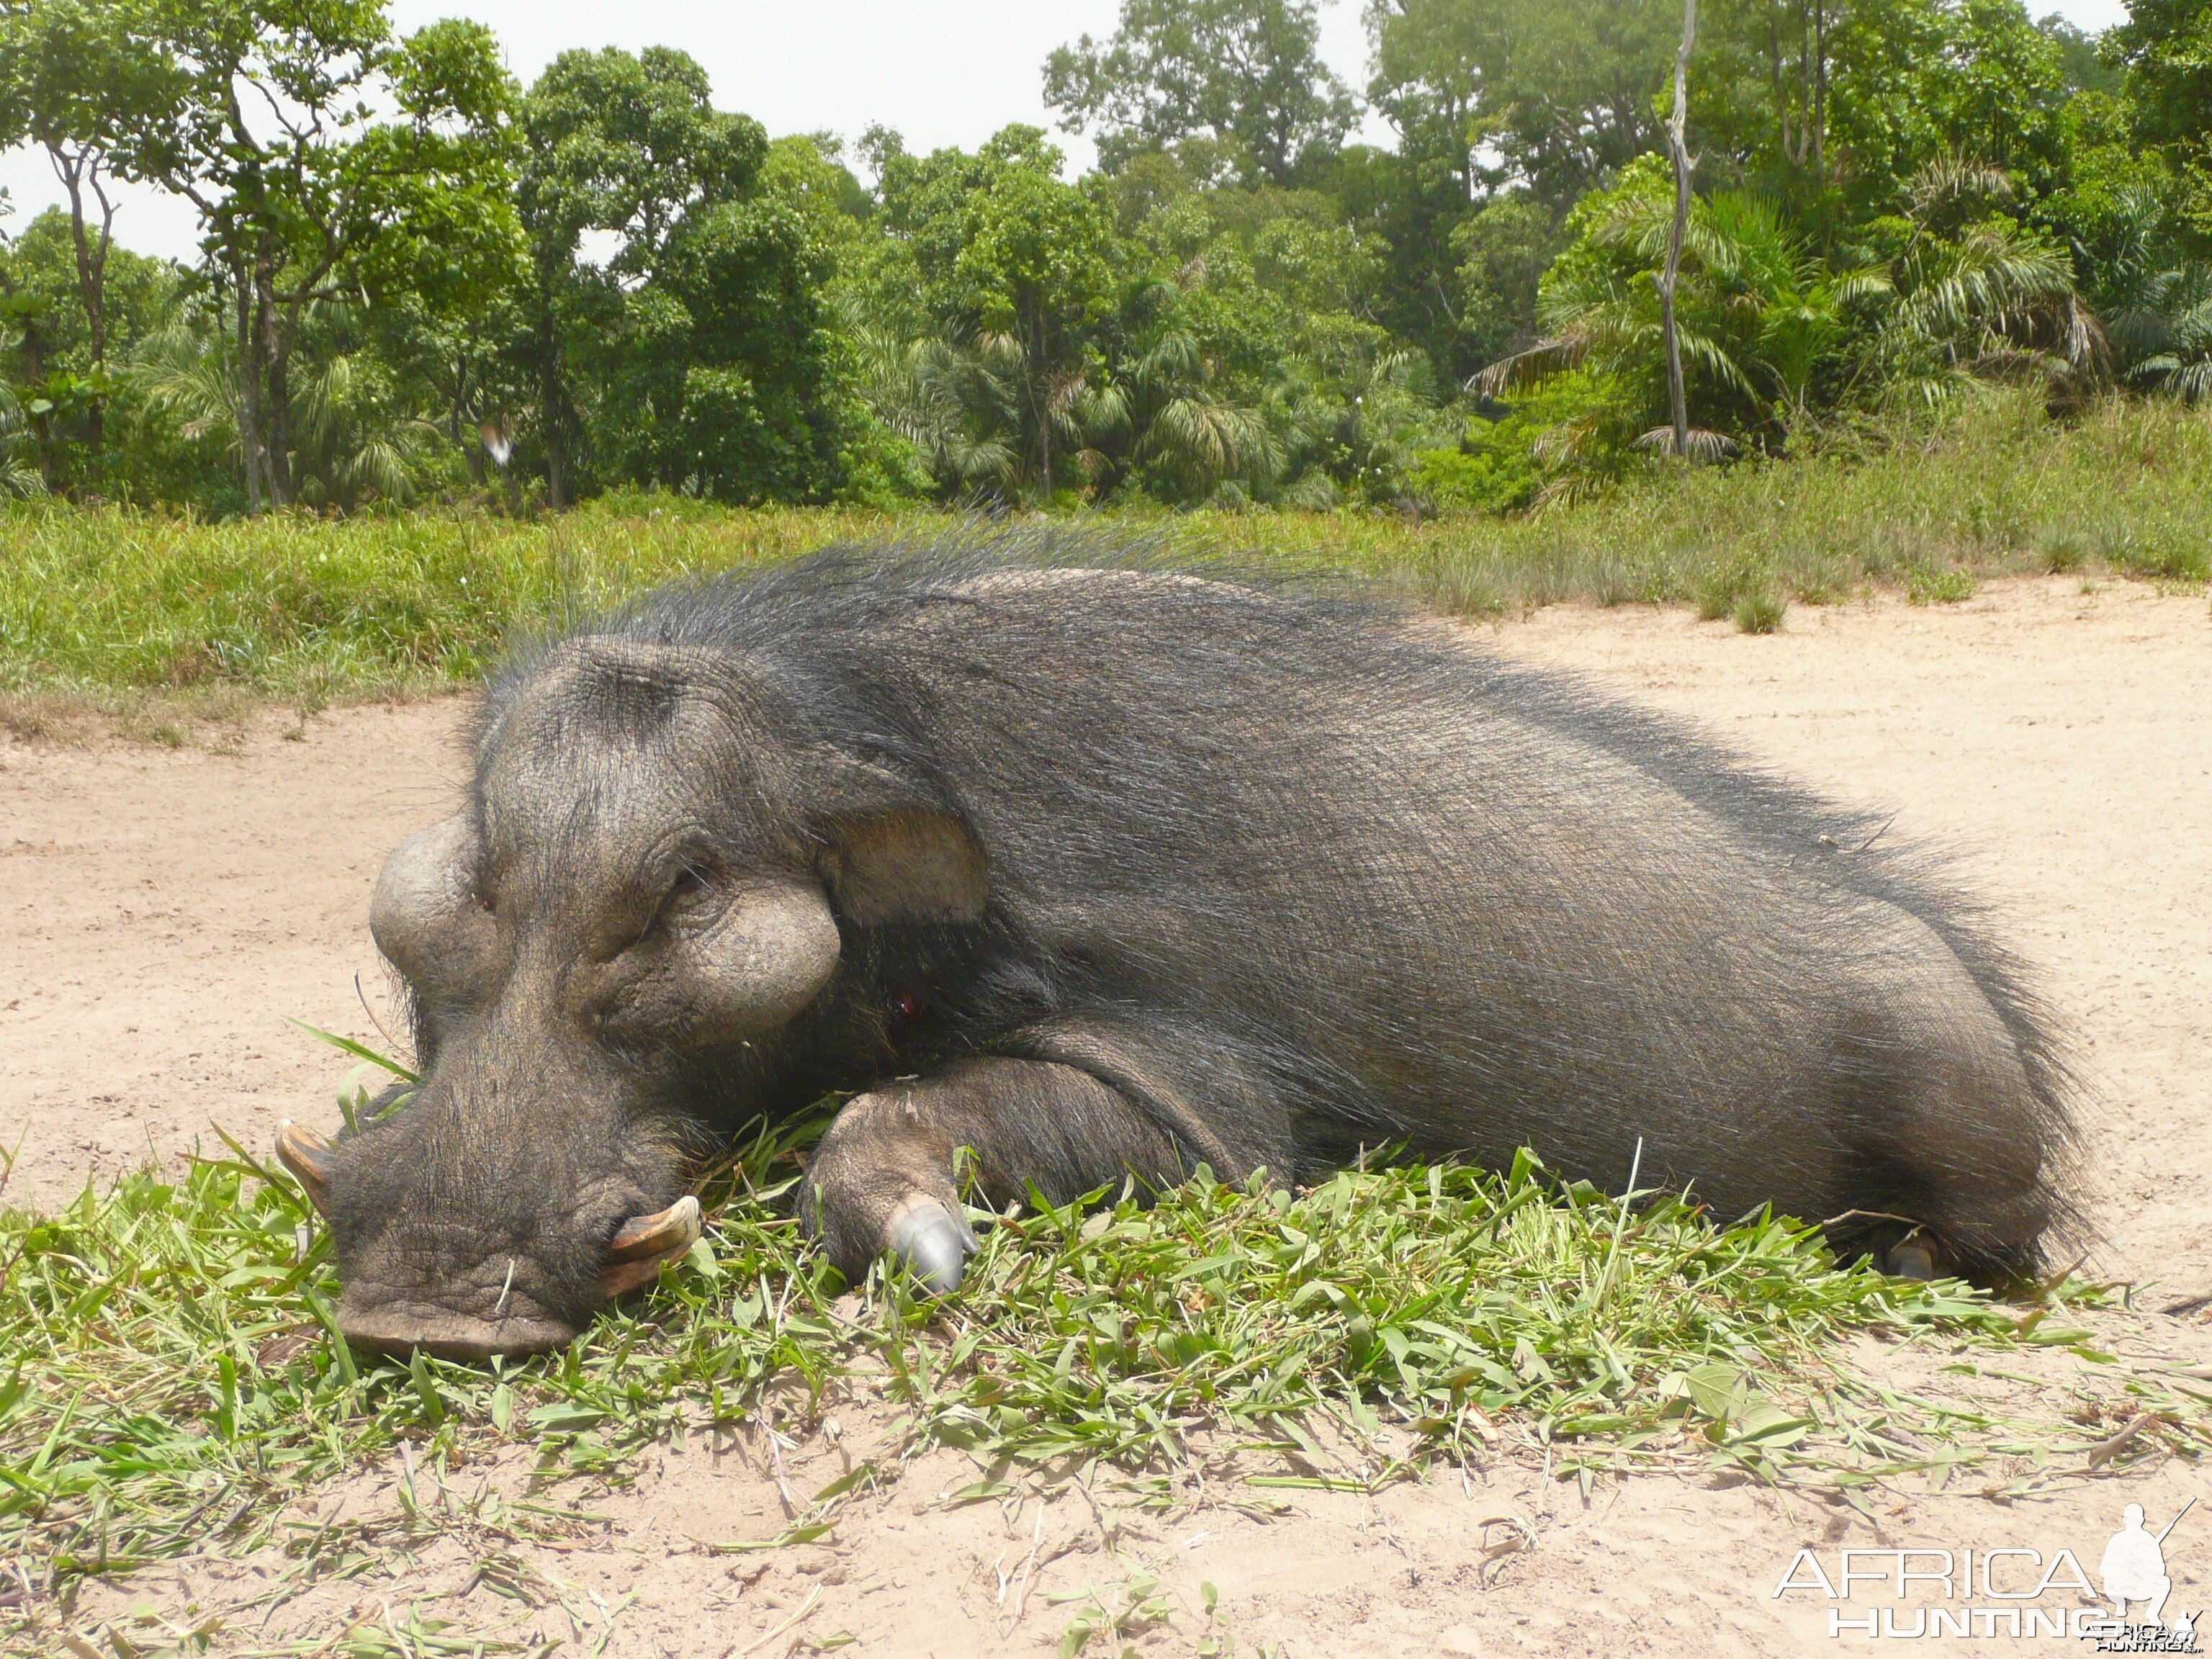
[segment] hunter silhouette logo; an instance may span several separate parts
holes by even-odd
[[[2197,1502],[2192,1497],[2159,1534],[2148,1532],[2142,1505],[2130,1503],[2124,1507],[2121,1530],[2112,1536],[2101,1557],[2100,1573],[2106,1598],[2111,1603],[2117,1625],[2083,1632],[2098,1637],[2098,1650],[2131,1650],[2197,1651],[2192,1616],[2184,1612],[2169,1628],[2160,1625],[2160,1617],[2172,1587],[2164,1560],[2164,1542]],[[2164,1634],[2164,1645],[2148,1649],[2137,1645],[2114,1647],[2111,1644]],[[2142,1622],[2130,1626],[2129,1607],[2140,1603]]]

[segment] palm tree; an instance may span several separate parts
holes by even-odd
[[[1267,422],[1279,439],[1285,474],[1292,480],[1287,498],[1296,506],[1332,506],[1348,491],[1370,500],[1387,500],[1398,493],[1418,442],[1434,418],[1433,369],[1425,355],[1400,348],[1372,325],[1348,324],[1308,339],[1304,349],[1290,356],[1264,402]]]
[[[215,332],[197,328],[191,320],[180,315],[140,342],[123,375],[149,410],[172,414],[181,419],[183,436],[194,440],[214,433],[227,439],[233,457],[243,459],[236,419],[237,395],[235,379]]]
[[[1274,438],[1260,410],[1224,401],[1213,391],[1214,369],[1193,335],[1170,326],[1162,330],[1102,386],[1086,391],[1077,407],[1077,420],[1088,441],[1075,458],[1101,495],[1109,494],[1133,477],[1146,481],[1155,493],[1173,500],[1197,501],[1211,498],[1229,481],[1256,488],[1272,480],[1279,458]]]
[[[2063,247],[2005,218],[1992,218],[1967,226],[1954,238],[1918,233],[1889,267],[1887,297],[1857,353],[1850,383],[1856,402],[1894,410],[1936,411],[1997,380],[2039,380],[2056,395],[2088,384],[2104,361],[2105,342],[2098,324],[2075,287],[2071,259]]]
[[[1844,307],[1883,287],[1879,271],[1832,272],[1808,255],[1769,204],[1742,192],[1723,192],[1692,202],[1684,228],[1674,313],[1691,420],[1685,450],[1693,459],[1717,459],[1735,452],[1741,434],[1775,434],[1808,403],[1816,368],[1844,331]],[[1595,411],[1547,441],[1554,464],[1584,470],[1625,446],[1659,453],[1674,448],[1657,275],[1673,232],[1672,202],[1651,192],[1628,190],[1613,199],[1586,234],[1595,256],[1562,262],[1540,301],[1545,338],[1488,367],[1470,381],[1469,389],[1493,398],[1525,391],[1577,368],[1623,389],[1623,407]]]
[[[2158,319],[2157,349],[2140,357],[2128,370],[2129,378],[2168,392],[2192,404],[2212,392],[2212,269],[2197,262],[2187,262],[2154,273],[2142,284],[2146,301]]]
[[[296,377],[293,401],[294,465],[303,501],[319,495],[331,505],[350,512],[374,498],[404,504],[417,495],[420,478],[448,443],[432,422],[396,407],[382,379],[352,354],[337,354],[310,366]],[[180,317],[141,343],[125,376],[149,409],[177,416],[186,439],[217,434],[234,458],[241,459],[235,377],[217,338]]]
[[[1907,185],[1909,236],[1889,261],[1848,250],[1831,262],[1813,257],[1767,202],[1743,192],[1720,192],[1692,203],[1685,228],[1676,318],[1692,419],[1687,451],[1694,458],[1722,459],[1747,441],[1769,444],[1808,418],[1817,397],[1896,411],[1930,411],[1996,379],[2039,379],[2056,395],[2089,385],[2104,359],[2104,337],[2073,283],[2072,264],[2063,247],[2001,216],[1972,214],[2011,190],[2002,171],[1953,156],[1932,163]],[[1626,467],[1628,450],[1672,450],[1657,277],[1671,229],[1671,203],[1655,189],[1632,185],[1616,192],[1549,276],[1539,308],[1547,337],[1474,376],[1468,388],[1495,398],[1526,390],[1578,368],[1620,389],[1619,400],[1543,434],[1539,452],[1558,475],[1537,501],[1549,507],[1603,484]]]
[[[2159,192],[2139,185],[2120,192],[2096,253],[2077,246],[2078,262],[2098,273],[2097,307],[2118,377],[2196,402],[2212,391],[2212,267],[2187,257],[2179,248],[2169,204]]]
[[[404,504],[416,495],[420,477],[435,455],[447,447],[447,438],[430,420],[394,407],[381,376],[353,354],[338,354],[316,365],[303,379],[292,403],[295,476],[317,480],[329,502],[350,512],[373,498]]]
[[[1004,501],[1012,499],[1019,486],[1018,403],[1007,382],[1008,353],[1004,342],[987,339],[970,349],[937,337],[904,342],[879,331],[860,330],[855,335],[862,394],[879,419],[908,441],[946,498]]]
[[[0,496],[27,497],[45,494],[47,486],[33,454],[26,452],[33,439],[30,423],[13,388],[0,381]]]

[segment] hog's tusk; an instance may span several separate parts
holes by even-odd
[[[636,1261],[609,1264],[601,1270],[601,1292],[606,1300],[611,1301],[653,1283],[671,1257],[656,1256]]]
[[[611,1299],[653,1281],[663,1264],[683,1252],[700,1237],[702,1230],[701,1210],[696,1198],[687,1194],[661,1212],[634,1218],[611,1241],[601,1274],[604,1295]]]
[[[297,1181],[319,1212],[325,1212],[331,1175],[332,1150],[328,1141],[319,1133],[287,1121],[281,1123],[276,1149],[279,1159]]]
[[[696,1197],[686,1194],[664,1211],[632,1218],[617,1232],[608,1247],[606,1259],[609,1263],[628,1262],[663,1255],[688,1247],[702,1235],[701,1210]]]

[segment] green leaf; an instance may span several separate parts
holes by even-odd
[[[314,1038],[349,1054],[380,1067],[407,1082],[418,1084],[421,1079],[416,1073],[355,1040],[327,1031],[288,1015],[287,1022]]]

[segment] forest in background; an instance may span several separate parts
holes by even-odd
[[[1315,0],[1125,0],[1112,38],[1072,41],[1042,66],[1048,103],[1099,159],[1075,179],[1048,132],[1012,125],[974,151],[910,152],[895,131],[778,137],[716,106],[704,71],[679,48],[567,52],[525,88],[482,25],[449,21],[398,37],[380,0],[8,0],[0,6],[0,138],[48,154],[70,204],[0,228],[0,488],[205,515],[470,500],[513,513],[641,489],[735,503],[1394,506],[1516,513],[1673,464],[1660,295],[1674,198],[1664,131],[1684,14],[1677,0],[1370,0],[1367,85],[1348,88],[1319,59]],[[1686,150],[1696,161],[1675,296],[1692,458],[1713,463],[1856,446],[1943,422],[2002,387],[2065,418],[2111,395],[2195,401],[2212,382],[2212,0],[2138,0],[2127,22],[2095,39],[2009,0],[1705,0],[1687,65]],[[204,238],[191,264],[147,258],[115,241],[112,183],[144,180],[192,203]],[[1350,141],[1364,105],[1395,135],[1388,147]]]

